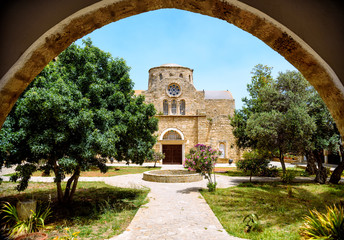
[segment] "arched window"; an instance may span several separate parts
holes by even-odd
[[[162,74],[160,72],[159,77],[161,81],[163,78]]]
[[[163,139],[164,140],[182,140],[182,138],[179,133],[173,130],[172,130],[168,131],[168,132],[164,134]]]
[[[222,142],[219,146],[219,150],[221,151],[221,155],[218,157],[222,158],[225,158],[225,144],[223,143]]]
[[[181,72],[179,76],[181,78],[183,78],[183,74]]]
[[[169,109],[168,105],[168,102],[169,101],[165,100],[163,102],[163,113],[164,115],[168,115],[168,107]]]
[[[176,101],[174,100],[172,101],[171,110],[172,114],[175,115],[176,114],[177,106]]]
[[[180,103],[180,113],[181,115],[185,115],[185,100],[181,100]]]

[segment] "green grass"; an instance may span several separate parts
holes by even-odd
[[[95,168],[93,168],[89,171],[81,172],[81,177],[108,177],[121,175],[130,174],[136,174],[141,173],[152,170],[157,170],[161,168],[159,167],[155,167],[157,168],[151,167],[142,167],[144,166],[137,167],[121,166],[117,167],[112,166],[108,167],[108,171],[105,173],[101,173],[99,169]],[[43,171],[37,171],[33,173],[33,176],[43,176]],[[46,177],[50,177],[55,175],[52,173],[49,175],[44,175]],[[10,176],[14,175],[13,173],[11,174],[4,175],[6,176]]]
[[[218,168],[223,171],[223,172],[216,173],[219,174],[227,176],[250,176],[250,174],[248,173],[243,172],[243,171],[238,169],[235,167],[230,167],[226,168]],[[303,176],[308,176],[304,169],[296,167],[292,168],[287,168],[294,171],[295,171],[296,175],[295,175],[296,177]],[[278,168],[279,174],[282,175],[282,168]],[[311,175],[310,177],[315,177],[315,175]],[[227,172],[224,172],[225,170]]]
[[[146,197],[149,191],[145,190],[118,188],[99,182],[79,182],[78,187],[72,203],[65,205],[61,205],[57,204],[55,185],[54,183],[29,183],[28,189],[23,192],[19,193],[13,188],[17,185],[13,183],[3,182],[0,186],[0,202],[8,201],[14,204],[19,200],[32,199],[36,199],[43,204],[47,204],[50,194],[52,201],[51,206],[54,214],[46,221],[49,230],[43,231],[49,234],[49,239],[58,236],[64,236],[65,233],[64,228],[69,227],[71,232],[76,232],[80,231],[79,239],[106,239],[119,234],[127,227],[136,213],[140,206],[146,202]]]
[[[200,192],[203,196],[228,233],[234,236],[249,239],[262,239],[287,240],[300,239],[298,231],[303,222],[303,216],[308,213],[309,209],[317,209],[322,212],[326,211],[325,206],[344,201],[344,185],[295,184],[290,186],[292,191],[292,196],[288,195],[288,186],[278,183],[270,183],[258,184],[246,183],[235,187],[224,189],[217,189],[216,193],[211,193],[205,190]],[[254,232],[246,233],[244,224],[241,222],[245,216],[254,212],[259,216],[262,232]]]

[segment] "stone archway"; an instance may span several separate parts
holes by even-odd
[[[108,0],[98,1],[88,0],[89,6],[82,7],[46,31],[29,46],[10,69],[6,71],[0,82],[0,127],[19,96],[27,86],[34,78],[49,62],[74,41],[98,28],[121,19],[148,11],[166,8],[174,8],[199,13],[224,20],[252,34],[264,42],[287,59],[293,65],[297,68],[316,89],[324,100],[333,116],[342,135],[344,135],[344,90],[343,85],[331,67],[304,41],[292,31],[268,15],[244,3],[250,0],[237,1],[233,0]],[[262,7],[263,9],[265,1],[261,0]],[[292,5],[299,3],[292,1]]]

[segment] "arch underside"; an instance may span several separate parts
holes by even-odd
[[[0,82],[0,127],[19,96],[40,71],[55,57],[74,41],[103,26],[121,19],[145,12],[166,8],[174,8],[202,14],[224,20],[248,32],[257,37],[283,56],[302,73],[307,80],[314,86],[324,100],[333,116],[342,135],[344,134],[344,94],[343,86],[331,68],[304,42],[296,35],[284,26],[263,13],[238,1],[229,0],[114,0],[105,0],[96,3],[77,12],[65,19],[45,33],[30,46],[21,56],[16,63],[3,77]]]

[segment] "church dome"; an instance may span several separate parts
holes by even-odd
[[[183,67],[183,66],[173,63],[166,63],[168,64],[164,64],[159,67]]]

